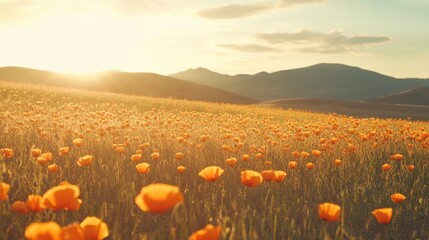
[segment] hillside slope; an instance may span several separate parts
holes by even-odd
[[[91,90],[136,95],[141,95],[155,97],[170,97],[178,99],[197,100],[215,102],[237,103],[242,104],[249,104],[257,102],[256,100],[211,87],[152,73],[133,73],[114,71],[110,71],[93,74],[63,74],[47,71],[16,67],[4,67],[0,69],[0,81],[6,81],[20,83],[25,83],[60,87],[86,89]]]
[[[383,103],[399,104],[414,105],[420,105],[429,106],[429,87],[420,87],[416,88],[400,92],[377,98],[373,99],[369,99],[365,100],[366,102]]]
[[[333,113],[364,118],[398,118],[405,119],[409,117],[414,120],[422,120],[429,121],[429,106],[407,106],[394,104],[384,103],[360,102],[339,100],[317,99],[283,99],[279,100],[268,101],[257,104],[257,105],[262,106],[286,109],[303,110],[318,113]]]

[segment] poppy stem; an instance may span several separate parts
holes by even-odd
[[[344,239],[344,229],[345,213],[344,215],[345,209],[345,195],[344,190],[341,190],[342,205],[341,208],[341,217],[340,230],[341,228],[340,233],[340,239]]]
[[[278,217],[276,213],[274,217],[273,236],[273,240],[276,240],[277,238],[276,234],[277,230],[277,227]]]

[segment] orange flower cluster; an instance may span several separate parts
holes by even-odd
[[[107,224],[101,220],[96,217],[87,217],[80,223],[75,223],[62,227],[55,222],[34,222],[25,228],[25,237],[30,240],[97,240],[101,240],[107,238],[109,235],[109,230]]]

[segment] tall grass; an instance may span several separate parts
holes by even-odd
[[[0,87],[0,148],[12,148],[16,155],[9,159],[2,159],[1,181],[11,185],[9,199],[0,203],[0,239],[23,239],[25,227],[35,221],[55,221],[61,225],[83,220],[87,216],[96,216],[108,224],[111,239],[186,239],[195,231],[210,223],[222,225],[222,239],[425,239],[429,237],[429,151],[427,147],[428,139],[420,139],[429,129],[429,123],[403,120],[357,119],[344,116],[316,114],[291,110],[287,111],[254,107],[129,96],[2,83]],[[11,211],[10,206],[15,201],[25,201],[29,194],[42,194],[63,180],[80,186],[83,203],[78,212],[46,210],[40,213],[18,214]],[[156,181],[179,186],[186,200],[171,212],[163,215],[155,215],[141,211],[133,201],[142,187]],[[270,169],[286,171],[288,175],[282,183],[266,182],[255,188],[244,187],[240,181],[240,171],[249,169],[259,171]],[[342,218],[340,222],[327,223],[319,219],[317,206],[324,202],[331,202],[342,206]],[[32,158],[30,152],[33,147],[55,154],[53,162],[60,166],[60,172],[51,173]],[[139,174],[129,157],[146,141],[151,145],[143,149],[143,161],[152,165],[149,174]],[[206,182],[197,175],[200,170],[213,164],[222,168],[226,171],[217,182]],[[371,214],[375,208],[392,207],[394,212],[391,224],[379,225]],[[310,152],[315,149],[323,151],[320,157],[294,158],[291,153],[296,150]],[[95,156],[95,162],[89,167],[79,167],[76,163],[78,158],[88,154]],[[390,195],[398,191],[408,197],[404,203],[396,204],[390,200]],[[116,154],[111,144],[126,144],[126,151],[122,154]],[[65,156],[58,156],[59,147],[71,146],[71,153]],[[224,161],[232,156],[240,160],[234,167],[229,167]],[[72,141],[79,136],[83,137],[84,145],[78,148],[73,146]],[[390,155],[400,153],[404,155],[403,161],[390,160]],[[160,160],[152,160],[150,155],[157,148],[161,156]],[[298,162],[298,169],[288,169],[287,164],[293,160]],[[381,165],[389,162],[394,168],[382,172]],[[175,168],[180,165],[187,167],[184,174],[177,173]],[[176,151],[186,155],[183,160],[174,160]],[[304,167],[307,162],[313,162],[316,167],[310,171]],[[248,154],[252,157],[247,161],[241,161],[242,154]],[[336,159],[342,159],[342,164],[337,167],[332,163]],[[200,135],[208,135],[208,141],[200,142]],[[416,165],[414,171],[407,171],[408,164]],[[263,159],[256,158],[256,153],[263,153]],[[272,166],[266,166],[265,161],[272,161]],[[177,137],[184,137],[182,144]]]

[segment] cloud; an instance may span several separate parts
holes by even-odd
[[[302,4],[323,2],[326,0],[282,0],[275,4],[269,3],[257,5],[258,4],[249,4],[241,5],[235,4],[227,5],[219,7],[211,8],[203,10],[197,13],[200,17],[210,19],[231,19],[248,17],[250,16],[259,14],[259,13],[277,8],[289,7]]]
[[[264,5],[241,5],[231,4],[233,5],[228,5],[220,7],[212,8],[207,9],[199,12],[198,15],[203,18],[212,19],[226,19],[241,18],[251,16],[270,9],[272,8],[272,6]]]
[[[0,25],[9,22],[30,21],[47,14],[54,14],[61,15],[73,13],[98,14],[117,15],[115,14],[126,16],[133,15],[135,16],[157,14],[155,13],[173,12],[185,9],[187,12],[189,7],[194,5],[198,0],[159,0],[155,1],[151,0],[75,0],[64,0],[60,1],[56,0],[0,0]]]
[[[318,3],[325,2],[325,0],[280,0],[280,7],[285,7],[297,5],[302,4],[314,3]]]
[[[247,52],[264,52],[277,51],[277,49],[275,48],[265,46],[256,44],[218,44],[217,46],[226,48],[238,51]]]
[[[306,45],[297,49],[298,51],[306,53],[319,53],[328,54],[350,52],[355,51],[355,47],[387,42],[391,40],[388,36],[377,36],[359,35],[347,36],[339,31],[333,31],[329,33],[324,33],[307,30],[301,30],[301,31],[289,33],[268,33],[256,34],[257,38],[272,44],[285,44]]]
[[[0,0],[0,25],[9,22],[31,19],[40,15],[49,10],[50,6],[53,4],[53,0],[42,0],[38,1],[30,0]]]

